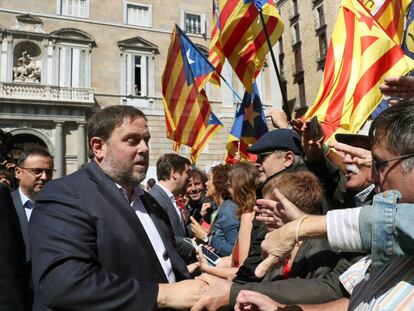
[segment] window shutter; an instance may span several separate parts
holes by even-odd
[[[205,14],[202,14],[201,17],[201,33],[202,35],[206,35],[206,28],[207,30],[206,22],[206,18]]]
[[[180,10],[180,28],[184,31],[186,31],[185,22],[185,12],[182,10]]]
[[[148,88],[147,81],[148,77],[147,73],[148,63],[148,57],[146,56],[141,56],[141,96],[147,96],[148,94]]]
[[[74,87],[80,87],[80,50],[78,49],[72,49],[72,66],[71,71],[72,71],[71,75],[72,77],[72,81],[71,86]]]
[[[126,54],[126,94],[129,95],[133,94],[133,82],[132,80],[134,67],[133,66],[133,58],[130,54]]]

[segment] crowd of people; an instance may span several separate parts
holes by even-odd
[[[145,114],[136,108],[124,105],[107,107],[92,115],[87,124],[90,162],[73,174],[53,180],[53,158],[45,147],[29,143],[16,156],[15,163],[0,170],[0,227],[2,239],[0,245],[0,310],[152,310],[160,308],[202,310],[414,310],[413,231],[412,227],[414,195],[414,105],[407,98],[414,96],[414,79],[410,77],[388,78],[380,90],[392,97],[392,105],[373,121],[368,135],[336,134],[335,142],[325,143],[322,130],[319,137],[312,137],[308,123],[297,120],[287,122],[282,111],[273,110],[269,115],[277,128],[266,133],[247,150],[257,158],[254,164],[248,161],[215,165],[205,172],[192,165],[188,159],[175,153],[164,154],[156,162],[157,179],[150,179],[143,185],[148,167],[150,132]]]

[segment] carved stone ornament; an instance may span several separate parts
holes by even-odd
[[[46,33],[43,28],[43,24],[42,20],[30,14],[23,14],[25,15],[20,15],[16,17],[16,21],[15,26],[11,27],[12,30],[24,31],[27,32]]]
[[[41,61],[33,59],[25,50],[17,61],[17,65],[13,69],[13,82],[23,82],[40,83],[41,74],[40,65]]]

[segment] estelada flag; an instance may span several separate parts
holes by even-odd
[[[359,0],[359,2],[367,8],[373,16],[376,21],[382,26],[384,30],[397,44],[401,45],[403,39],[404,23],[404,17],[409,6],[412,0]]]
[[[213,112],[211,112],[209,121],[207,126],[199,136],[199,138],[191,149],[190,154],[190,159],[193,164],[195,164],[196,163],[199,156],[205,147],[211,139],[223,126],[223,125],[219,119],[217,118]]]
[[[383,97],[378,87],[387,76],[403,75],[410,71],[414,68],[414,62],[404,54],[403,50],[386,34],[384,30],[375,20],[366,8],[361,5],[358,1],[344,0],[341,5],[337,21],[333,31],[327,54],[323,79],[315,102],[306,114],[305,119],[309,119],[317,114],[328,140],[336,132],[345,132],[354,133],[358,131]]]
[[[220,80],[219,73],[221,73],[225,61],[225,57],[223,53],[221,43],[219,39],[220,29],[219,11],[217,5],[217,0],[212,0],[213,2],[212,24],[211,37],[209,47],[209,53],[208,58],[211,63],[216,69],[211,75],[210,82],[217,85],[220,85]]]
[[[183,38],[177,26],[172,33],[170,46],[164,71],[162,77],[162,86],[163,104],[165,113],[167,137],[177,143],[177,145],[186,145],[192,147],[207,125],[210,117],[211,109],[209,102],[204,89],[199,90],[193,66],[189,62],[191,53],[188,54],[182,39]]]
[[[235,156],[238,153],[241,159],[250,159],[251,155],[247,151],[247,147],[254,143],[264,134],[268,131],[262,104],[256,84],[253,84],[253,93],[251,94],[246,91],[241,104],[236,113],[233,125],[229,135],[226,147],[227,149],[227,153],[225,161],[228,163],[232,163]]]

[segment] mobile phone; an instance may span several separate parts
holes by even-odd
[[[199,224],[202,219],[203,218],[200,212],[196,209],[191,216],[198,222],[199,222]]]
[[[322,130],[318,121],[318,120],[317,116],[313,116],[309,122],[309,138],[313,140],[316,140],[322,137],[323,135]]]
[[[202,253],[204,256],[208,261],[210,263],[214,266],[216,266],[219,262],[221,259],[218,255],[211,251],[205,246],[204,245],[200,245],[200,250],[201,248]]]

